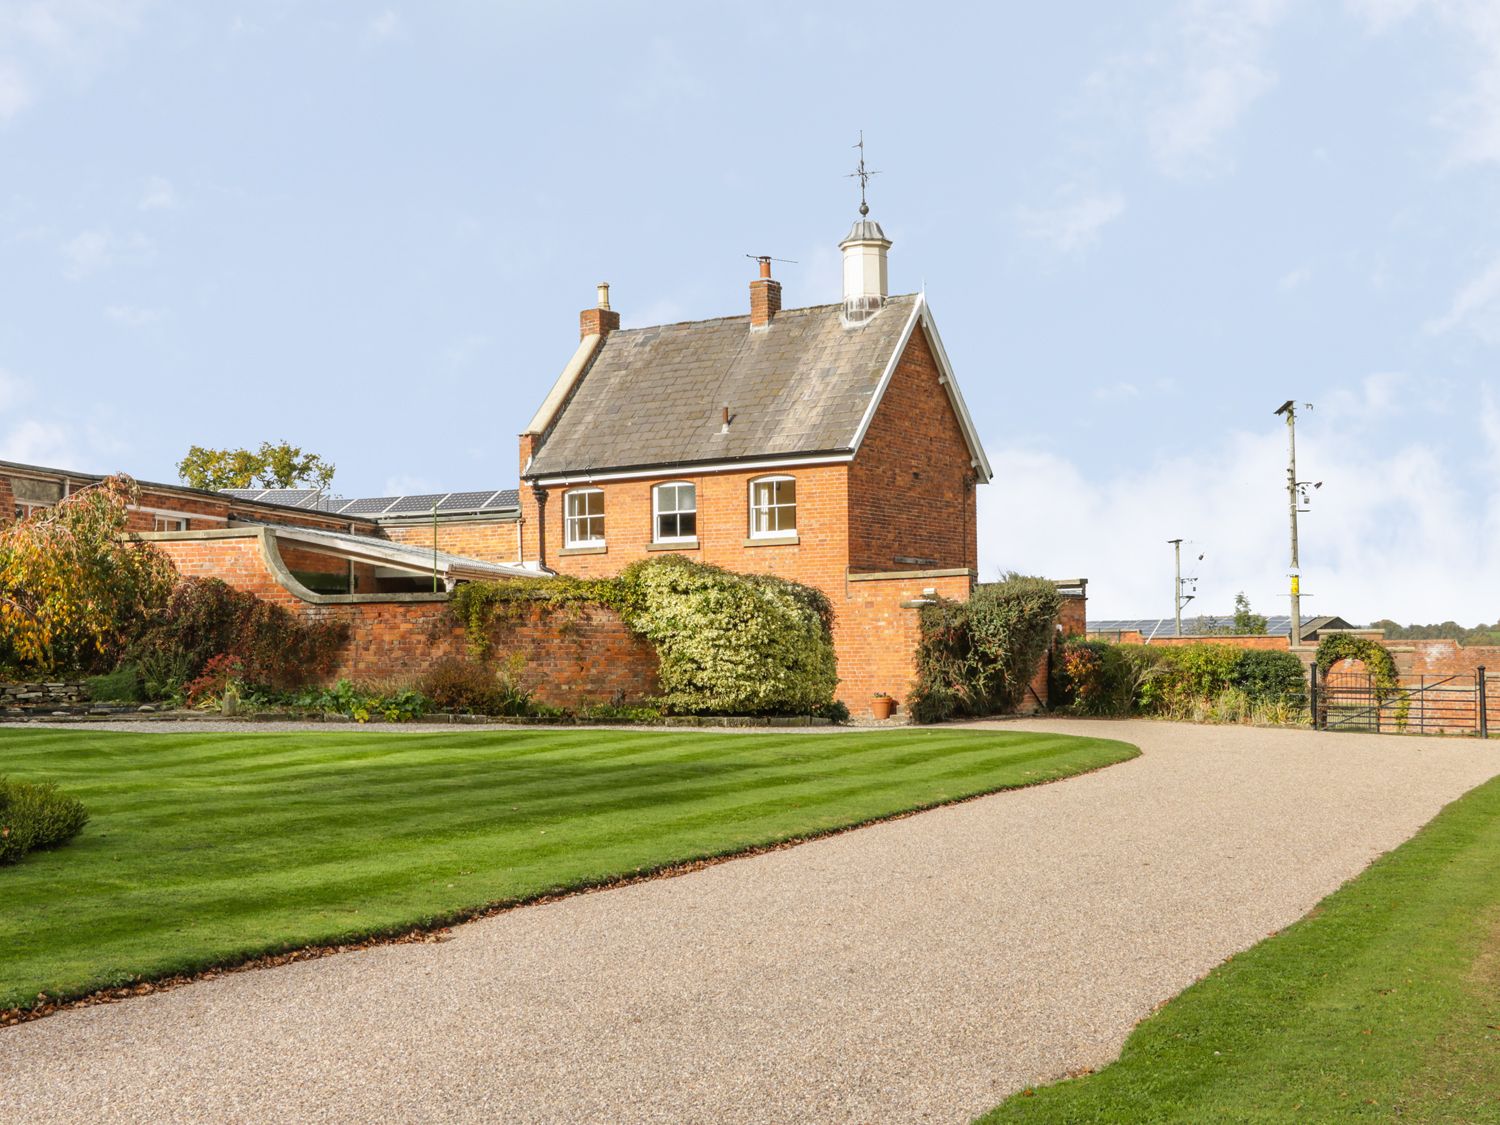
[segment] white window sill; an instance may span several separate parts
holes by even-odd
[[[559,556],[602,554],[607,553],[607,546],[603,543],[590,543],[565,547],[559,550]]]
[[[742,544],[747,547],[797,545],[800,541],[800,536],[794,533],[787,535],[765,536],[753,536],[745,539]]]
[[[653,541],[646,545],[646,550],[651,551],[694,550],[699,549],[699,543],[696,538],[679,540]]]

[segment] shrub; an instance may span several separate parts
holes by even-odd
[[[331,687],[309,689],[289,697],[289,703],[299,708],[350,717],[363,724],[377,714],[392,722],[410,721],[426,714],[432,709],[431,701],[420,691],[410,688],[383,689],[342,679]]]
[[[222,654],[240,662],[239,679],[255,685],[279,689],[293,688],[327,674],[347,637],[347,627],[341,623],[304,622],[283,607],[230,587],[219,579],[191,577],[177,583],[163,609],[130,654],[139,665],[146,690],[154,699],[172,695],[186,682],[200,676],[211,659]]]
[[[1095,716],[1112,716],[1129,714],[1139,706],[1141,689],[1157,672],[1159,654],[1167,650],[1138,645],[1120,645],[1071,637],[1062,647],[1054,678],[1058,701],[1080,713]]]
[[[1054,582],[1010,573],[1002,582],[978,586],[966,603],[943,599],[920,610],[921,638],[917,655],[917,680],[907,700],[910,713],[917,722],[934,722],[957,715],[986,715],[1014,710],[1021,700],[1053,636],[1062,601]]]
[[[198,707],[216,702],[224,697],[233,684],[236,688],[244,682],[244,663],[237,657],[224,652],[209,658],[198,676],[184,684],[182,690],[189,707]]]
[[[1243,691],[1252,705],[1284,705],[1293,710],[1299,710],[1306,705],[1306,674],[1302,661],[1290,652],[1269,650],[1243,650],[1233,673],[1234,686]]]
[[[491,716],[528,714],[531,707],[531,696],[519,682],[520,661],[513,659],[499,671],[476,661],[451,657],[434,664],[421,681],[421,690],[435,709],[450,712]]]
[[[138,492],[130,477],[114,476],[70,495],[52,509],[37,512],[0,530],[0,655],[8,654],[22,669],[98,671],[112,667],[117,656],[166,600],[176,575],[172,562],[152,546],[125,538],[130,508]]]
[[[89,818],[82,804],[76,799],[61,793],[51,783],[23,783],[0,778],[0,864],[14,863],[28,852],[58,846],[74,838],[81,830]]]
[[[631,564],[619,578],[626,623],[653,643],[660,659],[661,702],[672,712],[696,714],[810,714],[830,704],[838,681],[831,633],[832,609],[825,595],[813,588],[769,575],[742,574],[670,556]]]
[[[93,701],[131,703],[145,700],[138,664],[127,661],[110,673],[89,678],[85,685],[88,698]]]

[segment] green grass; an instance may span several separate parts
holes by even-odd
[[[59,999],[315,944],[330,944],[454,919],[478,908],[605,882],[656,868],[827,831],[979,793],[1057,779],[1134,757],[1139,751],[1120,742],[1014,732],[907,731],[818,735],[516,730],[431,734],[375,731],[241,734],[92,732],[58,729],[0,730],[0,772],[20,780],[49,779],[83,801],[93,818],[74,843],[0,870],[0,1009],[29,1004],[42,992]]]
[[[1120,1061],[1090,1076],[1015,1095],[982,1122],[1157,1123],[1324,1121],[1500,1122],[1500,783],[1497,778],[1450,805],[1423,831],[1322,902],[1307,918],[1222,965],[1138,1026],[1126,1043]]]

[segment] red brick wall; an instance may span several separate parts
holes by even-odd
[[[519,562],[519,520],[478,520],[466,522],[441,522],[438,526],[438,546],[440,550],[478,560],[505,563]],[[433,542],[433,529],[430,525],[384,526],[385,537],[394,542],[430,548]]]
[[[849,567],[856,571],[886,571],[910,566],[895,561],[897,557],[931,558],[935,568],[977,567],[976,503],[971,455],[922,328],[918,326],[897,365],[884,398],[871,423],[859,453],[849,470]]]
[[[934,588],[939,596],[958,601],[967,601],[973,584],[968,575],[938,577],[894,576],[848,581],[845,595],[834,600],[837,615],[833,631],[841,680],[837,694],[855,716],[869,716],[874,692],[885,692],[904,706],[916,673],[915,654],[920,638],[919,611],[901,604],[922,598],[925,590]]]
[[[265,563],[257,537],[157,540],[156,545],[171,557],[183,574],[216,577],[310,619],[342,621],[352,632],[332,676],[368,681],[415,681],[437,660],[465,653],[463,630],[448,618],[446,596],[336,603],[309,603],[285,588]],[[541,702],[554,706],[574,708],[586,703],[638,700],[657,691],[657,659],[650,645],[629,631],[613,611],[600,607],[569,613],[535,609],[518,621],[498,623],[493,638],[496,656],[519,653],[525,658],[519,677]],[[285,547],[282,552],[297,557],[296,548]]]

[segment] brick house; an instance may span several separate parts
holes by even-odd
[[[855,714],[869,714],[873,692],[903,698],[912,680],[918,603],[934,594],[967,599],[977,572],[976,488],[992,475],[924,295],[887,293],[887,240],[877,222],[861,218],[843,241],[843,300],[784,310],[781,287],[763,258],[743,315],[624,330],[602,284],[597,306],[581,313],[579,346],[520,439],[520,534],[523,560],[557,572],[581,576],[611,575],[634,560],[668,551],[736,570],[774,573],[824,590],[835,608],[842,699]]]

